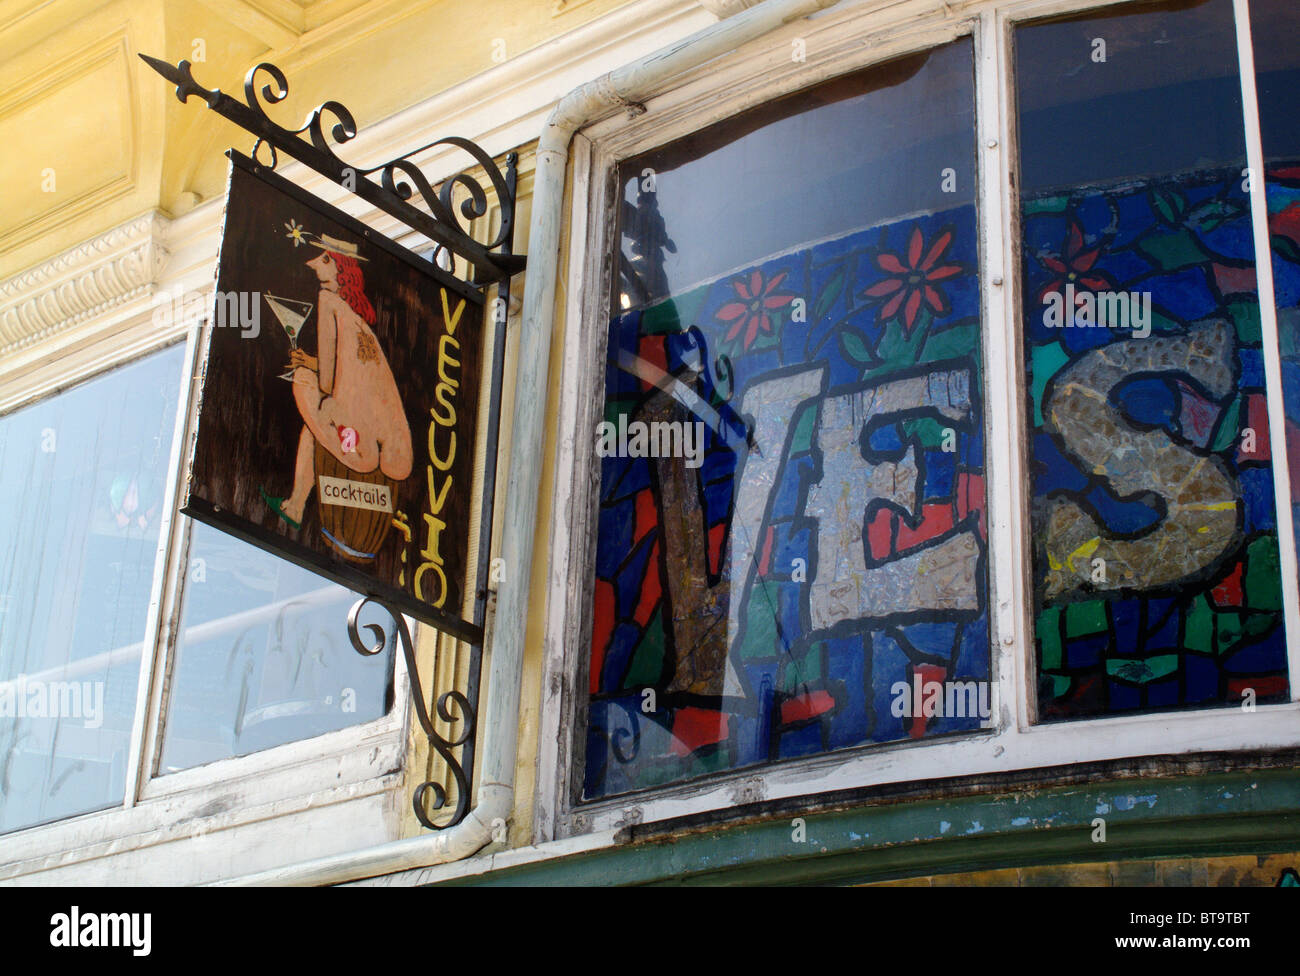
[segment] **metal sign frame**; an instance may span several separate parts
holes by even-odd
[[[504,170],[474,142],[454,136],[441,138],[370,169],[351,166],[337,156],[325,135],[324,120],[328,114],[335,121],[328,132],[336,145],[347,142],[358,134],[351,112],[338,101],[325,101],[312,111],[300,129],[288,130],[269,120],[258,98],[257,75],[263,71],[272,80],[260,88],[261,99],[271,105],[288,97],[288,82],[279,68],[268,62],[257,63],[244,78],[246,105],[216,89],[205,89],[194,80],[188,60],[174,65],[142,53],[138,56],[175,87],[176,98],[184,104],[192,95],[203,99],[207,107],[256,137],[250,160],[240,159],[242,164],[297,198],[315,202],[315,198],[274,172],[282,151],[433,241],[435,259],[445,253],[463,258],[472,269],[469,282],[454,278],[436,264],[356,221],[357,230],[392,254],[433,267],[434,277],[453,280],[458,288],[485,291],[495,284],[496,297],[486,305],[492,309],[492,357],[488,367],[486,443],[471,619],[457,628],[404,602],[400,607],[366,591],[361,579],[347,581],[363,593],[348,615],[348,639],[359,654],[376,655],[400,642],[406,663],[416,716],[432,750],[445,761],[456,786],[451,816],[434,819],[449,803],[443,783],[428,779],[415,788],[412,799],[415,816],[426,829],[445,829],[459,823],[468,812],[474,759],[491,552],[508,302],[511,277],[524,269],[526,258],[513,253],[518,154],[507,153]],[[412,639],[403,611],[470,643],[470,659],[466,691],[448,690],[432,701],[422,687]],[[433,186],[411,159],[436,146],[449,146],[467,153],[482,170],[501,208],[501,227],[491,242],[476,242],[463,222],[483,217],[488,211],[487,191],[475,176],[463,170]],[[380,604],[395,620],[392,636],[377,624],[359,622],[366,603]],[[446,739],[434,729],[430,705],[445,723],[464,722],[458,734]],[[269,164],[258,161],[263,145],[270,151]],[[456,207],[454,200],[458,188],[468,196]],[[409,202],[417,192],[427,211]]]

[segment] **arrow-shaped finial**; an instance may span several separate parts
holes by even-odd
[[[219,89],[208,90],[202,87],[193,78],[189,60],[181,60],[175,67],[166,61],[138,52],[139,57],[165,79],[176,85],[176,96],[183,104],[190,95],[197,95],[205,100],[213,108],[220,95]]]

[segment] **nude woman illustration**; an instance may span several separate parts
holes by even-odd
[[[321,252],[306,263],[319,278],[317,356],[295,348],[290,355],[295,403],[303,420],[296,453],[293,488],[287,499],[261,492],[268,505],[293,528],[299,528],[318,474],[367,476],[360,480],[401,482],[410,475],[413,463],[411,434],[392,372],[372,329],[376,313],[366,295],[357,246],[323,234],[319,241],[307,241]],[[328,540],[346,556],[372,558],[375,553],[354,550],[323,527]],[[380,538],[386,533],[388,518],[383,517]]]

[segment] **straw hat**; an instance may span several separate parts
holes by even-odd
[[[311,245],[322,249],[332,251],[359,261],[368,261],[366,257],[360,255],[356,244],[338,239],[323,233],[319,238],[306,241]]]

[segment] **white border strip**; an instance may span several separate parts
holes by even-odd
[[[1250,17],[1247,0],[1233,0],[1248,165],[1250,176],[1250,196],[1266,387],[1266,400],[1272,458],[1272,468],[1283,590],[1285,629],[1288,636],[1289,680],[1292,701],[1300,701],[1300,609],[1300,588],[1297,584],[1297,556],[1291,502],[1291,479],[1288,465],[1278,326],[1272,263],[1272,250],[1268,231],[1265,169],[1255,75]]]
[[[141,652],[135,708],[127,757],[126,779],[123,806],[129,808],[135,805],[139,797],[142,779],[142,747],[149,733],[147,726],[152,696],[153,667],[152,649],[156,647],[162,627],[160,611],[166,596],[169,555],[171,547],[173,522],[181,518],[178,505],[180,466],[187,452],[185,442],[195,359],[196,330],[190,329],[183,343],[184,355],[173,423],[173,436],[165,483],[169,488],[160,524],[144,639]]]
[[[993,705],[996,727],[1005,730],[1015,727],[1017,706],[1028,683],[1016,648],[1027,639],[1017,612],[1023,564],[1017,551],[1023,534],[1018,519],[1019,479],[1010,478],[1009,490],[995,490],[993,471],[1018,471],[1023,461],[1018,455],[1015,357],[1015,304],[1008,270],[1014,266],[1006,217],[1009,207],[1006,173],[1008,148],[999,88],[1001,46],[995,13],[987,9],[980,18],[974,39],[975,151],[979,183],[976,202],[981,251],[979,286],[982,309],[981,324],[985,446],[984,469],[990,635],[990,676],[996,690]]]

